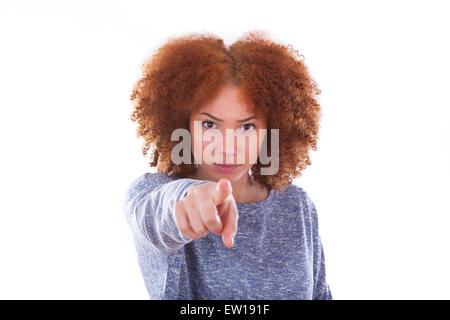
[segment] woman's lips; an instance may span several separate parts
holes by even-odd
[[[220,172],[223,173],[229,173],[235,170],[239,165],[229,164],[220,164],[214,163],[215,168]]]

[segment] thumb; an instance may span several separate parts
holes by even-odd
[[[216,206],[220,204],[231,194],[232,190],[231,184],[229,180],[224,178],[221,178],[216,184],[216,186],[213,192],[213,196],[214,202]]]

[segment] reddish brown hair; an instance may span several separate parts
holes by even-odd
[[[279,128],[279,171],[273,175],[260,175],[261,168],[269,165],[262,165],[259,160],[251,168],[254,179],[271,189],[281,190],[296,177],[301,175],[301,171],[311,164],[309,153],[310,148],[316,151],[321,110],[316,98],[320,91],[308,71],[300,54],[289,45],[283,45],[270,40],[265,31],[253,31],[246,34],[227,48],[222,39],[214,35],[193,33],[177,38],[171,38],[150,57],[142,66],[142,75],[134,85],[130,99],[135,103],[130,119],[138,123],[137,136],[143,136],[145,143],[142,150],[144,157],[151,149],[151,157],[149,165],[176,177],[183,177],[196,170],[194,163],[175,165],[171,160],[171,150],[179,141],[171,141],[171,133],[178,128],[189,129],[189,117],[191,113],[214,97],[221,85],[230,84],[239,87],[245,101],[255,113],[267,118],[267,129]],[[268,151],[270,155],[270,133],[268,129]]]

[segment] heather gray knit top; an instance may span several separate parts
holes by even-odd
[[[305,191],[300,187],[292,184],[283,192],[271,190],[267,198],[257,203],[237,203],[239,215],[238,228],[232,249],[224,245],[221,237],[209,232],[206,237],[195,240],[186,237],[178,230],[174,214],[175,203],[184,197],[188,189],[195,184],[209,182],[206,180],[186,179],[176,179],[164,173],[144,173],[128,186],[124,202],[124,213],[130,226],[137,252],[137,259],[150,299],[292,299],[332,299],[332,294],[326,280],[325,260],[323,248],[318,230],[318,218],[315,206]]]

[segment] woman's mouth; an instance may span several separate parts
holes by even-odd
[[[214,166],[219,172],[224,173],[230,173],[236,169],[239,165],[231,164],[220,164],[214,163]]]

